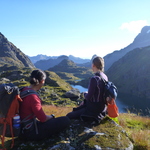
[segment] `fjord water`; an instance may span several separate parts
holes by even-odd
[[[145,99],[143,98],[139,98],[135,96],[125,95],[127,94],[120,94],[119,92],[117,99],[116,98],[116,103],[119,109],[119,112],[122,113],[131,112],[135,113],[139,115],[150,115],[150,100]],[[78,89],[81,93],[87,91],[88,91],[88,89],[83,87],[79,85],[70,85],[74,88]]]

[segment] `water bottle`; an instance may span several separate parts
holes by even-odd
[[[20,128],[20,117],[17,113],[13,118],[13,127],[17,129]]]

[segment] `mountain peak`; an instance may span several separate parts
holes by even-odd
[[[73,67],[77,65],[73,62],[74,61],[67,59],[65,59],[60,62],[62,63],[59,63],[60,66]]]
[[[124,56],[129,52],[135,49],[136,48],[140,48],[150,46],[150,26],[144,26],[141,30],[141,31],[135,38],[133,42],[126,47],[120,50],[116,51],[115,51],[109,54],[104,57],[105,63],[105,70],[108,70],[114,62],[118,61],[118,60]]]
[[[58,72],[56,71],[63,72],[74,72],[75,69],[78,68],[74,62],[68,59],[63,59],[59,64],[54,66],[54,67],[48,69],[49,71],[53,71],[56,72],[54,71]]]
[[[7,42],[7,38],[0,32],[0,44],[3,42]]]
[[[150,33],[150,26],[144,26],[141,31],[141,33]]]
[[[34,66],[27,56],[23,53],[12,43],[8,41],[6,37],[1,33],[0,34],[0,66],[4,66],[2,65],[6,64],[10,66],[24,67],[28,67],[33,68]]]
[[[134,40],[133,43],[136,43],[137,45],[136,49],[137,48],[148,46],[150,45],[150,26],[144,26],[141,31],[142,32],[138,34]]]

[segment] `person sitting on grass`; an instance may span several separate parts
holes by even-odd
[[[30,86],[24,87],[21,92],[31,90],[36,92],[23,98],[23,102],[21,102],[20,107],[20,117],[22,122],[21,125],[21,132],[20,137],[21,139],[30,140],[40,140],[42,139],[51,137],[52,135],[61,131],[70,125],[70,119],[66,116],[55,118],[54,115],[46,115],[43,110],[42,107],[40,98],[37,93],[37,91],[41,89],[41,88],[44,84],[45,83],[46,75],[43,71],[39,70],[33,70],[30,77]]]
[[[106,104],[104,100],[103,93],[104,95],[104,84],[101,78],[100,77],[104,78],[107,82],[108,81],[108,77],[104,73],[104,59],[100,57],[97,56],[93,59],[92,64],[92,69],[94,73],[94,75],[95,76],[91,77],[90,82],[88,88],[88,92],[85,92],[84,95],[85,100],[81,102],[80,106],[76,108],[74,108],[72,112],[68,113],[67,116],[68,117],[71,119],[80,119],[84,121],[88,121],[95,122],[99,123],[106,115],[106,112],[107,108]]]

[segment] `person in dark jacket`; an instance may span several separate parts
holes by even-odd
[[[88,88],[88,92],[85,92],[84,94],[85,100],[82,102],[81,103],[79,107],[72,109],[74,110],[66,115],[71,119],[79,119],[79,118],[84,121],[95,121],[99,123],[105,116],[106,115],[106,111],[107,107],[104,100],[103,96],[104,92],[104,84],[101,78],[101,77],[108,81],[108,79],[106,75],[104,73],[104,59],[100,57],[97,56],[93,59],[92,64],[92,69],[94,73],[94,75],[95,76],[91,77],[90,82]]]

